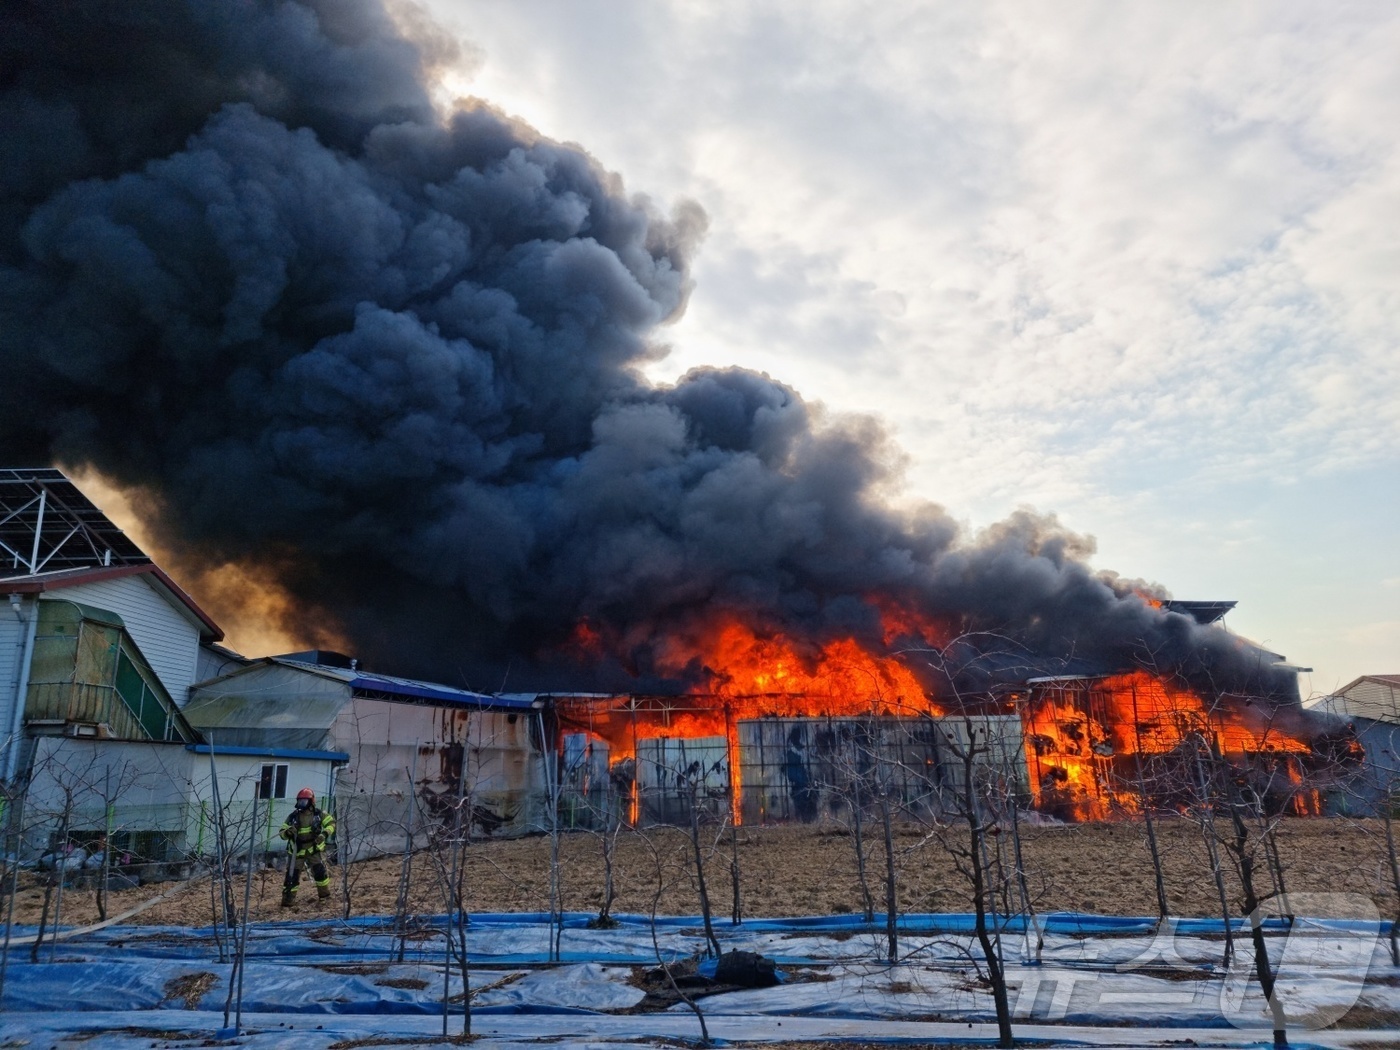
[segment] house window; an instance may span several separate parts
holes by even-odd
[[[264,764],[261,768],[257,797],[261,799],[282,799],[286,797],[286,789],[288,773],[288,764]]]

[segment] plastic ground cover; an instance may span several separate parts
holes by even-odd
[[[995,1018],[991,996],[979,977],[971,914],[901,916],[899,963],[885,963],[885,923],[846,916],[719,922],[714,926],[724,948],[759,952],[780,964],[789,979],[773,987],[701,998],[700,1007],[717,1026],[766,1038],[835,1031],[896,1036],[899,1024],[945,1025],[945,1035],[923,1028],[920,1039],[953,1038],[959,1025],[985,1026]],[[1040,917],[1029,930],[1013,925],[1000,935],[1017,1025],[1049,1027],[1068,1040],[1095,1026],[1116,1025],[1163,1032],[1206,1031],[1218,1046],[1244,1045],[1267,1034],[1268,1013],[1250,974],[1248,938],[1237,938],[1235,961],[1227,967],[1222,957],[1224,925],[1218,920],[1154,920],[1063,913]],[[444,971],[446,916],[417,916],[402,930],[384,917],[269,923],[250,926],[242,988],[243,1046],[316,1045],[303,1041],[365,1038],[396,1032],[430,1034],[448,1000],[450,1030],[460,1030],[462,982],[455,968]],[[705,942],[700,917],[621,916],[613,930],[588,929],[589,914],[565,915],[558,958],[550,959],[550,917],[538,914],[472,914],[468,936],[475,1021],[509,1040],[557,1039],[565,1031],[593,1040],[693,1037],[697,1021],[684,1003],[659,1012],[634,1012],[646,997],[635,978],[644,969],[702,952]],[[0,1032],[44,1044],[101,1033],[104,1047],[144,1030],[205,1033],[221,1027],[231,965],[214,928],[112,927],[41,945],[34,963],[28,947],[13,946],[6,958]],[[1389,963],[1387,924],[1377,921],[1303,919],[1265,924],[1279,955],[1280,988],[1301,1043],[1344,1047],[1348,1037],[1322,1028],[1358,1005],[1382,1022],[1400,1016],[1400,971]]]

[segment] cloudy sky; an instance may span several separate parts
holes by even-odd
[[[443,77],[444,97],[479,96],[554,138],[578,143],[662,209],[693,198],[710,216],[689,312],[662,335],[672,350],[654,371],[662,382],[697,364],[738,364],[765,371],[836,410],[878,414],[907,451],[909,494],[938,501],[975,529],[1028,504],[1099,540],[1095,565],[1163,583],[1176,597],[1240,600],[1228,625],[1315,669],[1303,691],[1321,694],[1364,673],[1400,673],[1400,62],[1400,8],[1376,3],[1181,5],[865,2],[724,3],[711,0],[430,0],[434,16],[465,44]]]

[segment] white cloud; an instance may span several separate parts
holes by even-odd
[[[1231,505],[1246,492],[1279,508],[1291,487],[1400,473],[1400,105],[1400,11],[1387,5],[1302,3],[1177,7],[1107,3],[938,5],[904,2],[648,0],[434,0],[479,49],[479,69],[449,86],[477,92],[556,137],[581,142],[636,192],[698,199],[712,218],[690,313],[666,337],[675,351],[656,373],[665,377],[697,363],[736,363],[763,370],[836,407],[878,412],[899,429],[917,490],[981,521],[1029,501],[1101,536],[1106,550],[1141,551],[1108,530],[1180,545],[1175,557],[1124,572],[1192,577],[1190,538],[1159,523],[1189,517],[1230,542],[1241,588],[1278,570],[1257,552],[1307,548],[1312,511],[1263,517]]]

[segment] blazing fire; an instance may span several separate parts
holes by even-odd
[[[740,753],[739,722],[759,719],[895,717],[931,716],[942,712],[910,669],[891,655],[871,653],[853,638],[838,638],[819,648],[779,633],[763,635],[738,619],[729,616],[702,630],[693,642],[668,637],[659,647],[658,666],[663,672],[680,676],[700,666],[709,685],[705,692],[672,698],[634,699],[626,707],[600,710],[598,704],[583,702],[560,708],[567,723],[607,742],[612,769],[637,761],[637,740],[662,737],[688,740],[724,737],[731,812],[736,823],[741,822],[742,764],[732,759]],[[883,625],[886,638],[910,636],[914,621],[890,612]],[[602,643],[593,628],[585,626],[575,631],[575,646],[595,646]],[[632,783],[632,817],[636,819],[635,787]]]
[[[580,697],[557,706],[565,732],[582,733],[605,754],[609,775],[624,796],[630,821],[639,819],[639,779],[664,757],[667,771],[649,773],[701,793],[740,824],[746,813],[767,820],[777,790],[797,794],[835,788],[844,773],[837,751],[877,721],[902,725],[909,741],[946,712],[891,645],[897,639],[934,636],[928,626],[893,608],[884,615],[885,638],[876,646],[845,636],[820,645],[778,633],[761,633],[735,616],[719,620],[684,638],[671,635],[654,646],[659,670],[700,684],[683,696]],[[1000,755],[1024,767],[1012,775],[1035,808],[1066,819],[1097,820],[1138,813],[1148,797],[1154,805],[1185,805],[1202,754],[1267,772],[1283,804],[1300,813],[1320,811],[1318,793],[1302,786],[1316,747],[1271,718],[1269,705],[1234,696],[1209,700],[1184,685],[1140,671],[1116,675],[1032,679],[1010,698],[986,696],[968,711],[1000,736]],[[590,627],[578,630],[575,643],[590,648],[605,644]],[[790,805],[786,812],[811,813],[811,797]],[[757,767],[763,782],[746,786],[756,797],[745,799],[746,781]],[[918,761],[935,777],[933,750]]]
[[[1148,779],[1167,756],[1177,756],[1178,775],[1189,781],[1193,773],[1191,759],[1199,748],[1224,757],[1265,756],[1276,758],[1283,774],[1294,786],[1303,783],[1299,758],[1312,752],[1312,745],[1287,733],[1247,701],[1207,703],[1198,693],[1140,671],[1116,676],[1041,680],[1025,708],[1026,750],[1034,806],[1080,820],[1105,819],[1117,812],[1138,812]],[[1311,806],[1309,800],[1295,804],[1295,808]]]

